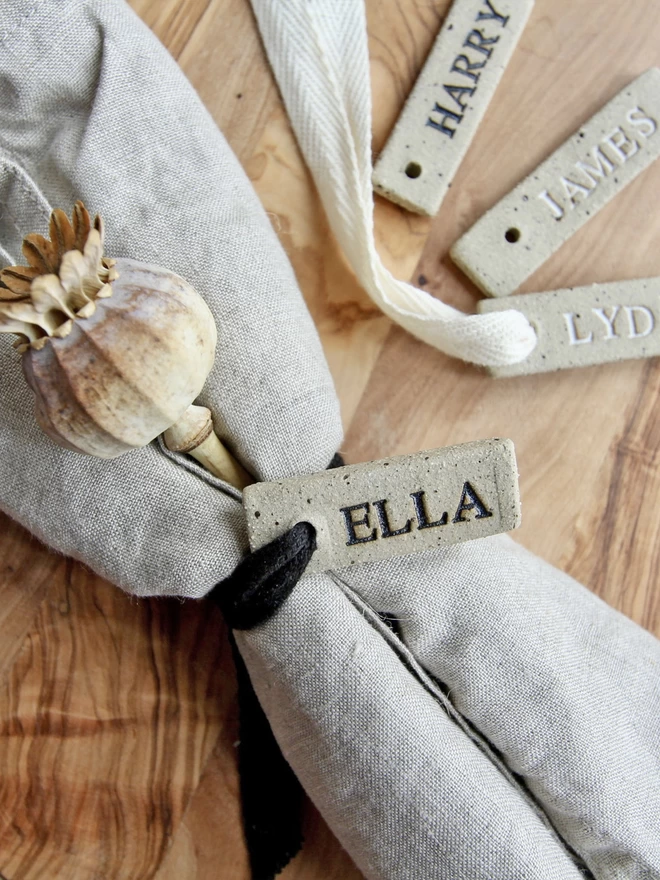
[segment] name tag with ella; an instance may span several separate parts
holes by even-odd
[[[510,440],[495,439],[475,442],[338,468],[311,475],[275,482],[256,483],[245,488],[243,498],[251,550],[255,550],[282,534],[298,522],[305,521],[316,527],[317,548],[307,569],[307,573],[348,567],[356,564],[410,554],[515,529],[520,525],[520,504],[517,468],[513,444]]]
[[[478,309],[481,314],[513,308],[523,313],[533,326],[537,335],[537,344],[533,352],[521,363],[491,368],[489,372],[496,377],[516,376],[660,355],[660,277],[594,285],[514,296],[505,299],[480,301]]]

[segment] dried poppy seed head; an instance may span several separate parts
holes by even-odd
[[[46,434],[62,447],[103,458],[112,458],[147,444],[165,431],[165,443],[194,456],[211,472],[241,489],[254,480],[230,455],[213,432],[211,412],[193,405],[213,365],[217,335],[214,319],[206,303],[183,278],[165,269],[125,259],[109,260],[103,256],[103,224],[98,216],[92,224],[84,204],[76,202],[71,223],[63,210],[53,211],[50,221],[50,240],[33,233],[24,239],[23,252],[30,265],[9,267],[0,272],[0,332],[16,333],[25,376],[35,395],[37,421]]]
[[[10,332],[18,335],[16,346],[22,353],[29,347],[39,350],[45,345],[48,338],[63,338],[69,334],[76,319],[90,317],[96,309],[96,300],[111,296],[112,290],[110,285],[118,276],[114,262],[103,257],[103,228],[101,218],[97,216],[92,224],[88,212],[81,201],[75,203],[71,222],[62,210],[53,210],[50,220],[50,240],[36,233],[29,234],[24,240],[22,250],[29,265],[7,267],[0,272],[0,332]]]

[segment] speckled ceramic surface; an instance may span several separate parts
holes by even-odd
[[[436,214],[496,89],[534,5],[534,0],[455,0],[393,131],[375,166],[372,180],[376,191],[390,200],[416,212],[431,216]]]
[[[257,483],[246,488],[243,498],[251,549],[255,549],[272,540],[300,521],[310,522],[316,527],[318,547],[307,569],[308,573],[407,554],[511,530],[521,523],[516,459],[511,440],[492,439],[354,465],[279,482]]]
[[[452,259],[489,296],[505,296],[510,294],[566,241],[619,192],[660,155],[660,69],[651,68],[627,86],[532,173],[489,211],[456,242],[451,252]]]
[[[537,332],[538,342],[536,348],[526,360],[518,364],[490,369],[491,374],[498,377],[522,375],[660,355],[660,278],[650,278],[581,287],[481,301],[478,308],[481,313],[514,308],[524,313]]]

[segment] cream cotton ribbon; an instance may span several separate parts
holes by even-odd
[[[313,176],[333,232],[362,286],[386,315],[421,340],[456,358],[490,367],[523,361],[536,346],[536,333],[523,315],[515,309],[488,315],[468,315],[436,299],[428,293],[394,277],[381,261],[374,240],[371,145],[371,100],[366,20],[363,0],[251,0],[266,49],[299,144]]]

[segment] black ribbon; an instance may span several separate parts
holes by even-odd
[[[223,614],[227,623],[232,629],[245,630],[250,629],[267,620],[275,613],[287,598],[302,575],[316,548],[316,532],[313,526],[306,522],[301,522],[279,537],[245,557],[230,576],[215,587],[213,595]]]
[[[302,787],[282,753],[256,696],[246,668],[232,634],[231,643],[237,673],[240,733],[240,743],[238,753],[243,823],[253,880],[272,880],[302,848]],[[288,597],[305,570],[316,548],[316,532],[311,524],[302,521],[281,536],[245,557],[230,576],[215,586],[209,597],[220,607],[229,628],[241,630],[250,629],[272,617]],[[328,468],[344,466],[343,458],[336,453]]]

